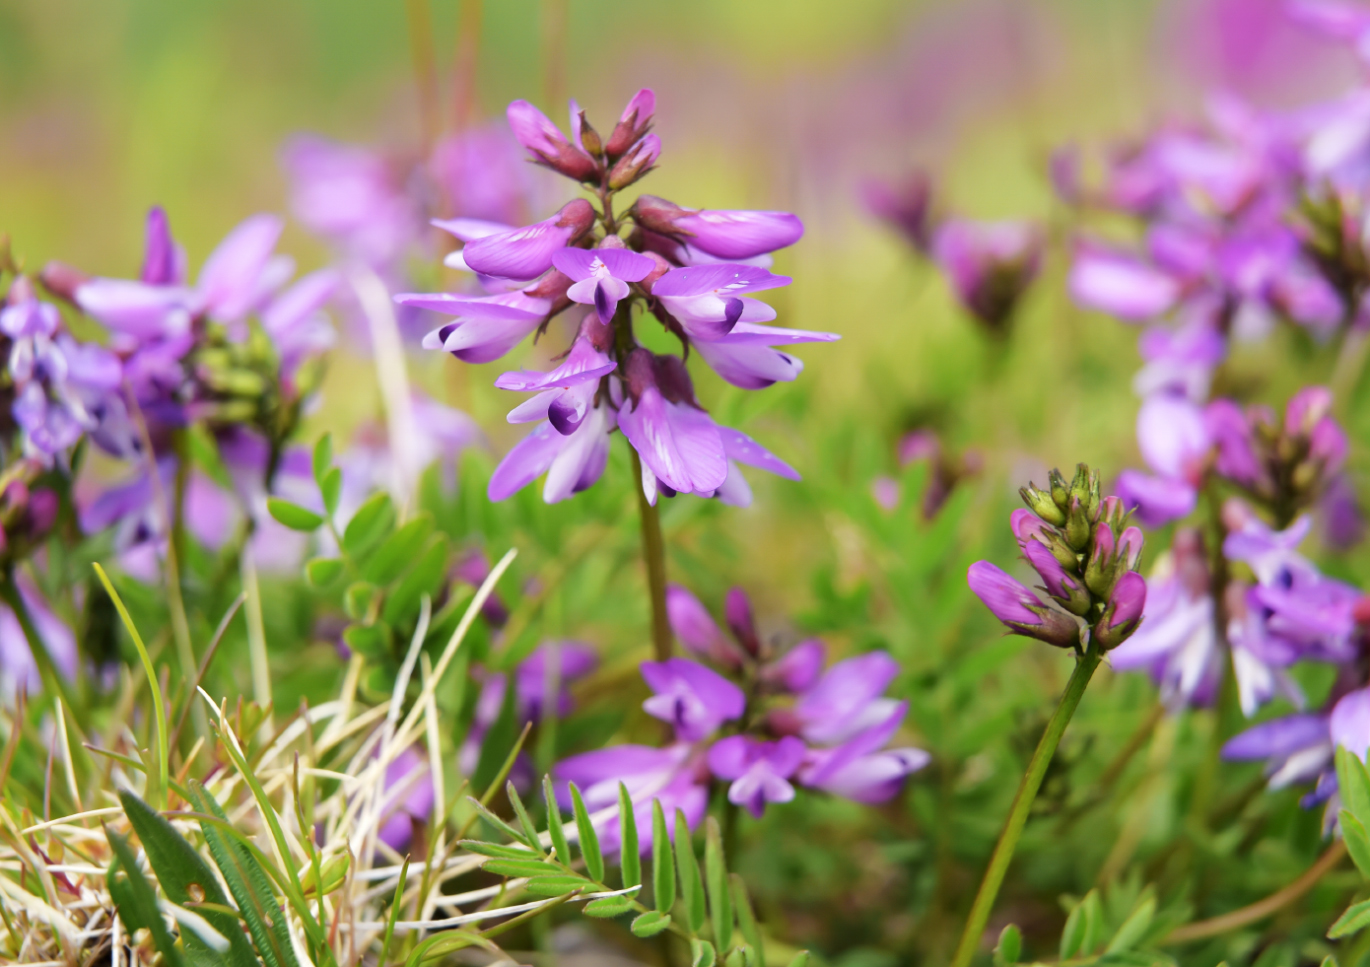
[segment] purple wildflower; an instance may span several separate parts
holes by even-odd
[[[648,714],[672,725],[681,739],[692,742],[705,738],[714,732],[725,722],[739,718],[745,709],[745,697],[741,689],[717,673],[686,659],[673,658],[663,662],[644,662],[641,667],[642,675],[655,694],[642,705]]]
[[[710,770],[719,778],[731,781],[728,793],[729,802],[746,807],[757,819],[761,817],[767,802],[781,803],[791,801],[795,795],[794,788],[788,781],[800,767],[807,751],[804,742],[792,736],[786,736],[774,742],[762,742],[738,734],[721,740],[710,748],[707,760]]]

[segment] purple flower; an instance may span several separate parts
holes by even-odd
[[[411,746],[398,753],[386,766],[382,804],[381,824],[377,835],[380,840],[397,853],[403,854],[413,839],[415,824],[427,821],[432,812],[435,794],[427,758],[420,749]]]
[[[1140,523],[1148,527],[1158,527],[1191,514],[1197,505],[1198,491],[1184,480],[1150,475],[1134,470],[1125,470],[1119,476],[1116,488],[1119,496],[1129,510],[1135,510]]]
[[[721,740],[710,748],[707,759],[710,770],[719,778],[731,781],[728,792],[729,802],[747,808],[756,819],[761,817],[767,802],[790,802],[795,796],[794,788],[787,780],[796,772],[803,761],[807,750],[803,740],[788,735],[774,742],[761,742],[739,734]]]
[[[518,223],[527,204],[532,187],[526,166],[522,165],[518,144],[503,126],[488,125],[466,129],[444,139],[435,146],[429,165],[430,172],[450,204],[451,211],[459,216],[508,224]]]
[[[647,133],[652,123],[656,105],[654,92],[650,89],[645,88],[638,91],[629,101],[605,144],[605,153],[610,160],[617,159],[630,151]]]
[[[791,213],[774,211],[714,210],[689,210],[655,196],[643,195],[634,203],[629,213],[641,228],[675,240],[677,244],[715,260],[738,262],[758,257],[793,244],[803,236],[804,227],[799,218]]]
[[[1044,544],[1034,539],[1027,542],[1024,547],[1024,555],[1042,579],[1047,593],[1065,608],[1073,613],[1082,614],[1087,611],[1091,603],[1091,598],[1081,582],[1066,572],[1062,565]]]
[[[582,198],[568,203],[553,216],[529,226],[487,235],[469,242],[462,251],[463,260],[471,270],[493,277],[521,280],[534,280],[552,267],[554,255],[576,240],[588,230],[595,217],[593,207]]]
[[[657,356],[644,349],[637,349],[630,355],[624,376],[628,395],[618,413],[619,426],[642,458],[644,491],[654,499],[658,481],[675,492],[713,494],[728,477],[727,457],[716,424],[694,399],[693,386],[682,362],[675,356]]]
[[[14,613],[8,606],[0,605],[0,697],[10,704],[19,690],[31,695],[43,688],[41,678],[26,637]],[[18,591],[58,672],[68,679],[73,679],[77,671],[78,655],[76,639],[71,629],[55,615],[39,592],[25,576],[20,575],[17,580]]]
[[[686,659],[673,658],[663,662],[644,662],[641,667],[643,678],[655,694],[643,704],[644,710],[654,717],[671,724],[680,739],[692,742],[706,738],[725,722],[740,717],[745,709],[745,696],[738,687],[717,673]]]
[[[865,804],[874,804],[887,801],[897,795],[906,777],[930,763],[931,757],[926,751],[915,748],[882,749],[898,728],[907,711],[908,703],[894,703],[881,721],[876,721],[841,744],[829,749],[809,749],[798,775],[800,783]]]
[[[1330,733],[1328,715],[1300,713],[1264,722],[1240,733],[1225,744],[1222,751],[1223,758],[1230,761],[1267,760],[1268,788],[1273,791],[1293,785],[1317,781],[1323,796],[1315,792],[1304,798],[1305,808],[1315,804],[1331,793],[1326,787],[1326,777],[1336,778],[1333,768],[1334,744]]]
[[[652,284],[651,293],[692,338],[698,340],[720,339],[732,332],[739,322],[756,323],[767,322],[777,318],[773,308],[747,294],[788,285],[792,280],[788,277],[773,274],[764,268],[730,263],[719,263],[670,269]]]
[[[823,669],[825,658],[825,647],[819,639],[808,639],[797,644],[778,659],[761,667],[760,676],[762,681],[780,690],[796,693],[806,692],[813,687]]]
[[[617,365],[606,352],[608,339],[613,335],[610,329],[587,319],[561,365],[546,373],[524,371],[503,373],[494,383],[498,388],[526,392],[536,392],[535,396],[509,413],[509,423],[524,423],[546,418],[559,433],[566,435],[573,433],[593,406],[600,379],[614,370]]]
[[[793,709],[801,725],[801,733],[806,741],[817,744],[830,744],[843,742],[877,722],[883,721],[899,703],[895,699],[880,697],[899,671],[898,665],[887,652],[876,651],[842,661],[830,667],[809,690],[800,696]]]
[[[528,101],[517,100],[508,105],[507,116],[510,127],[518,141],[530,152],[536,162],[575,180],[589,180],[599,172],[599,166],[580,144],[578,113],[572,103],[572,125],[577,134],[576,143],[571,143],[554,123]]]
[[[1130,570],[1120,577],[1114,587],[1103,614],[1093,629],[1093,635],[1104,649],[1112,649],[1123,643],[1134,633],[1142,618],[1147,595],[1147,584],[1140,574]]]
[[[967,580],[971,589],[990,611],[1013,632],[1036,638],[1061,647],[1075,647],[1079,641],[1079,627],[1073,618],[1047,606],[1027,587],[988,561],[979,561],[969,567]]]
[[[1108,313],[1128,322],[1143,322],[1163,314],[1174,306],[1180,294],[1179,286],[1171,276],[1133,256],[1090,243],[1080,243],[1076,248],[1070,271],[1068,284],[1071,296],[1080,306]]]
[[[703,818],[708,802],[708,773],[699,750],[693,744],[678,743],[659,749],[637,745],[622,745],[581,754],[564,760],[554,766],[552,771],[559,805],[568,808],[571,802],[567,784],[574,782],[581,791],[588,811],[601,816],[595,826],[603,848],[612,852],[620,846],[621,834],[617,810],[620,782],[626,787],[632,802],[640,849],[644,854],[651,849],[653,841],[652,802],[660,800],[666,819],[668,833],[673,839],[676,834],[675,811],[680,809],[691,829]]]
[[[384,158],[364,147],[342,144],[312,135],[303,135],[290,139],[282,154],[282,163],[291,182],[291,208],[296,218],[310,231],[332,242],[348,257],[355,258],[382,271],[392,266],[419,237],[422,227],[417,207],[402,189],[401,176]]]
[[[569,434],[563,434],[550,422],[543,423],[510,450],[494,471],[488,485],[489,500],[504,500],[546,472],[543,494],[544,502],[556,503],[590,487],[600,478],[607,464],[609,449],[609,434],[616,426],[614,412],[601,404],[591,409]]]
[[[667,588],[666,598],[668,619],[675,635],[687,649],[729,668],[737,669],[742,666],[745,656],[736,646],[725,638],[703,604],[689,591],[680,585],[670,584]]]
[[[555,253],[552,260],[557,269],[574,281],[566,292],[571,301],[595,307],[601,322],[606,326],[611,323],[619,302],[629,294],[629,283],[642,281],[656,266],[651,258],[622,248],[605,247],[590,250],[565,248]]]
[[[979,222],[966,219],[949,219],[937,230],[932,252],[961,304],[978,319],[996,331],[1006,323],[1024,292],[1039,272],[1043,242],[1040,230],[1030,223],[1017,221]]]
[[[898,231],[917,252],[926,255],[931,249],[933,230],[932,205],[932,180],[925,171],[913,170],[895,183],[868,181],[861,186],[861,199],[866,210]]]
[[[516,669],[515,684],[520,718],[527,721],[540,721],[543,717],[548,695],[547,689],[555,677],[558,687],[555,709],[558,716],[565,716],[571,711],[572,703],[566,684],[592,672],[599,661],[593,648],[582,642],[566,641],[544,643],[532,652]]]
[[[1342,697],[1333,708],[1328,719],[1328,730],[1333,743],[1344,748],[1364,761],[1370,751],[1370,688],[1361,688]]]

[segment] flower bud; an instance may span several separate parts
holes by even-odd
[[[659,138],[654,134],[648,134],[631,148],[612,168],[609,175],[609,187],[614,190],[618,190],[634,183],[651,171],[660,154],[661,146]]]
[[[1094,595],[1107,600],[1117,578],[1116,558],[1117,544],[1112,530],[1108,524],[1100,522],[1094,529],[1092,546],[1084,577],[1086,586]]]
[[[91,281],[91,277],[71,266],[57,261],[51,261],[40,271],[39,280],[50,293],[69,302],[74,302],[76,290],[82,285]]]
[[[1058,647],[1067,648],[1075,647],[1079,641],[1079,625],[1073,618],[1042,603],[1032,591],[988,561],[980,561],[970,566],[967,577],[969,586],[996,618],[1016,633],[1041,640]]]
[[[733,587],[728,592],[725,604],[725,616],[728,626],[734,637],[752,657],[760,655],[761,645],[755,627],[751,606],[747,594],[739,587]]]
[[[1052,499],[1059,508],[1064,512],[1069,504],[1069,487],[1059,470],[1053,469],[1049,475],[1049,486]]]
[[[567,140],[560,130],[539,110],[527,101],[519,100],[510,103],[507,113],[509,124],[516,138],[533,156],[533,160],[567,177],[580,181],[596,180],[601,169],[600,165],[581,148]]]
[[[1070,612],[1079,615],[1085,614],[1092,605],[1092,598],[1086,589],[1076,577],[1070,574],[1045,546],[1034,540],[1025,549],[1025,556],[1042,578],[1048,594]]]
[[[1028,508],[1035,514],[1048,523],[1057,526],[1065,525],[1066,519],[1065,514],[1055,501],[1050,493],[1038,490],[1033,483],[1020,489],[1019,493]]]
[[[642,139],[650,127],[653,119],[655,104],[654,92],[650,89],[643,89],[638,91],[630,101],[613,130],[605,147],[605,152],[611,161],[616,160]]]
[[[602,141],[599,135],[587,119],[584,110],[577,113],[577,132],[581,146],[587,153],[596,158],[602,157],[604,153]]]
[[[1072,495],[1068,505],[1064,530],[1065,538],[1070,547],[1078,551],[1082,551],[1087,547],[1090,540],[1092,529],[1092,521],[1085,504],[1080,497]]]
[[[1117,647],[1135,631],[1141,622],[1145,605],[1147,589],[1146,583],[1139,573],[1129,571],[1119,578],[1103,614],[1093,629],[1093,637],[1103,651],[1107,651]]]

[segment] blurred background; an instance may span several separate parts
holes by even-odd
[[[444,137],[488,125],[502,130],[505,104],[526,97],[561,123],[572,95],[605,132],[637,88],[655,88],[662,162],[641,188],[693,207],[794,210],[807,224],[805,239],[776,259],[795,284],[774,294],[781,325],[841,333],[841,343],[801,347],[808,368],[798,382],[747,395],[696,369],[701,401],[794,464],[807,478],[801,485],[752,475],[757,501],[745,511],[675,500],[665,513],[673,575],[715,602],[730,583],[745,582],[764,623],[792,622],[846,647],[887,647],[904,663],[914,742],[937,751],[940,763],[916,784],[909,809],[871,818],[849,804],[826,802],[809,813],[786,810],[754,837],[749,873],[769,917],[789,917],[788,937],[836,950],[853,944],[823,934],[868,924],[871,936],[843,964],[893,963],[873,948],[944,950],[957,923],[947,896],[971,890],[1011,790],[990,788],[986,776],[1011,774],[1001,740],[1034,742],[1042,700],[1065,680],[1060,656],[1027,648],[970,605],[962,574],[977,555],[1008,563],[1015,552],[1004,519],[1019,484],[1085,460],[1110,477],[1139,462],[1135,439],[1136,330],[1072,306],[1062,285],[1073,218],[1053,196],[1047,166],[1056,147],[1140,138],[1161,121],[1199,120],[1212,92],[1231,92],[1262,106],[1289,107],[1338,90],[1359,75],[1349,57],[1285,21],[1280,0],[604,0],[234,0],[0,0],[0,228],[31,267],[58,258],[96,274],[126,278],[138,268],[146,208],[162,203],[194,267],[248,213],[291,210],[281,147],[301,131],[367,146],[410,165]],[[932,174],[936,208],[976,218],[1033,218],[1055,243],[1006,336],[994,338],[959,308],[943,276],[861,203],[870,179],[894,182],[916,168]],[[489,385],[506,364],[538,365],[563,346],[523,346],[502,363],[475,368],[420,349],[411,332],[411,376],[436,398],[473,414],[500,455],[524,432],[503,422],[511,398]],[[382,406],[362,329],[339,320],[343,340],[304,440],[376,419]],[[926,478],[901,474],[900,439],[921,428],[979,471],[952,510],[929,523],[899,502]],[[646,606],[606,579],[595,604],[566,597],[551,624],[628,659],[643,656]],[[1330,351],[1282,332],[1232,361],[1236,375],[1275,373],[1243,395],[1281,402],[1306,373],[1329,372]],[[1143,678],[1105,675],[1081,733],[1105,747],[1119,746],[1154,701]],[[620,459],[605,485],[536,519],[570,524],[587,511],[622,524],[618,548],[635,563],[636,522]],[[783,835],[819,841],[828,822],[867,828],[858,848],[782,865],[764,845]],[[1040,858],[1028,883],[1060,885],[1066,865],[1096,866],[1113,842],[1112,828],[1071,855]],[[329,261],[327,246],[292,221],[280,246],[308,270]],[[843,883],[881,887],[845,918],[809,917],[810,907],[844,902]],[[436,251],[411,271],[418,290],[455,284]],[[567,196],[529,174],[539,219]],[[1018,922],[1059,921],[1059,910],[1017,908]],[[1134,836],[1162,838],[1164,818],[1139,820]],[[947,817],[957,797],[981,808]]]

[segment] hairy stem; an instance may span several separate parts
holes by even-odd
[[[1265,918],[1300,898],[1315,886],[1322,876],[1334,868],[1347,855],[1344,840],[1336,839],[1316,862],[1296,880],[1275,893],[1253,904],[1217,917],[1188,924],[1175,929],[1162,940],[1164,945],[1180,944],[1226,934]]]
[[[990,860],[950,967],[968,967],[978,949],[996,899],[1036,796],[1060,741],[1101,659],[1097,644],[1092,640],[1084,653],[1078,657],[1076,667],[1032,757],[1018,789],[1003,830]]]
[[[671,655],[672,636],[666,610],[666,586],[664,545],[661,531],[658,508],[649,502],[642,488],[642,464],[636,450],[632,450],[633,484],[638,496],[644,556],[652,611],[652,638],[655,660],[666,661]]]

